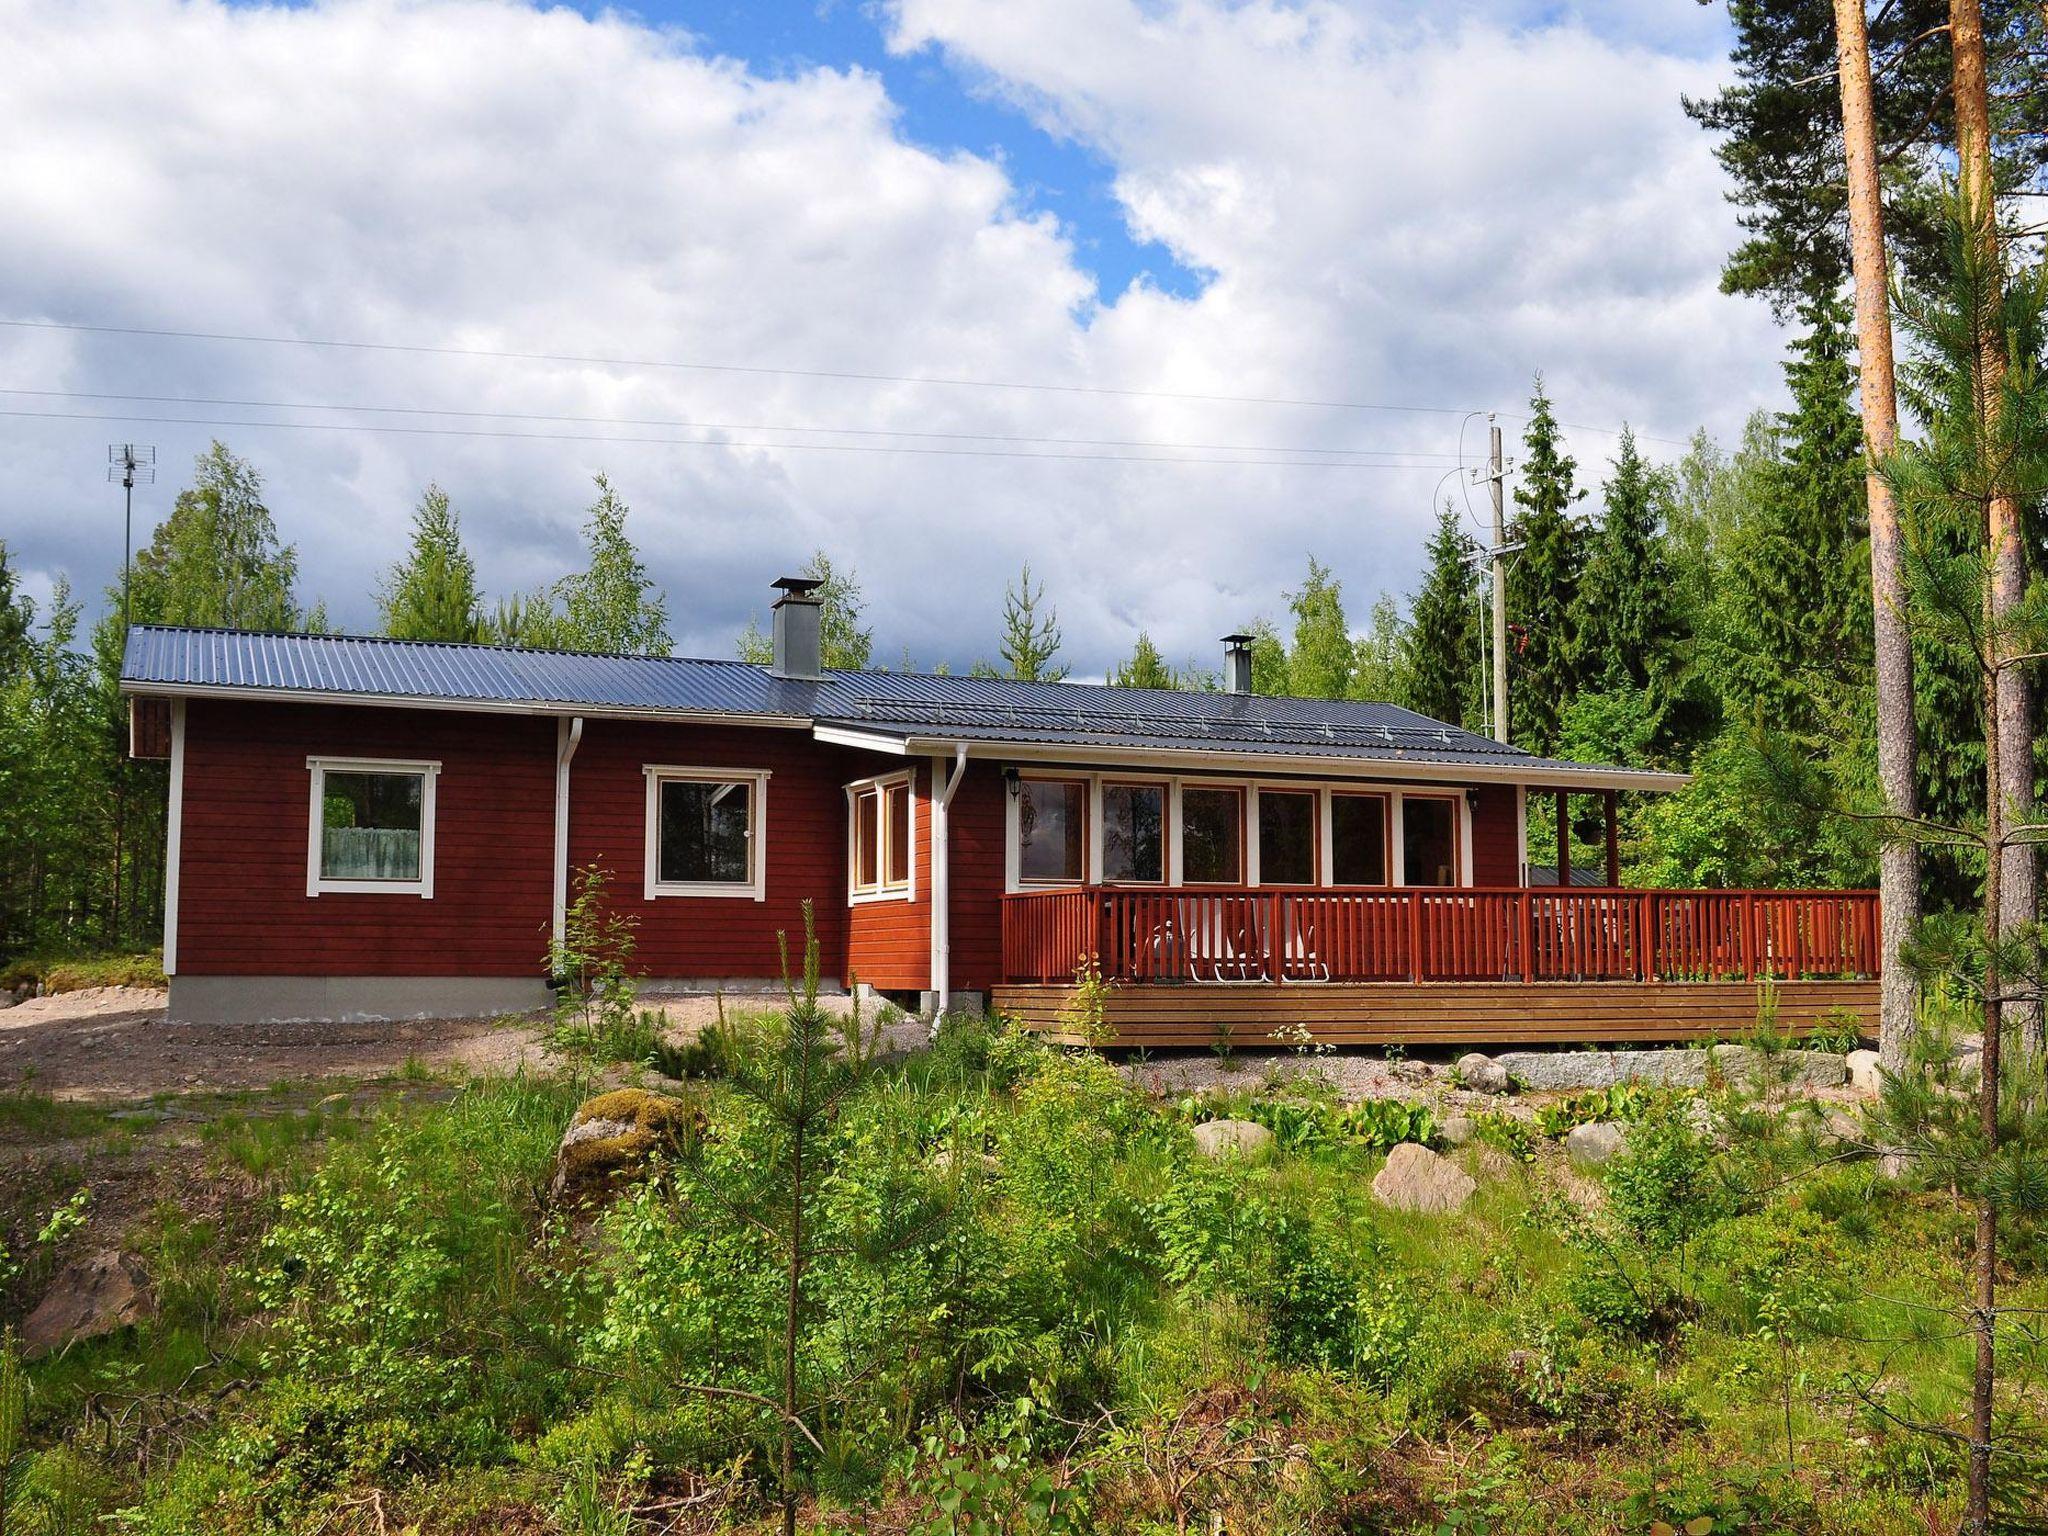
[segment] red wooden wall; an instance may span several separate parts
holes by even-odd
[[[890,897],[850,905],[847,909],[846,978],[887,990],[921,991],[930,987],[930,922],[932,906],[930,767],[924,764],[912,768],[913,900]],[[849,752],[843,759],[845,781],[874,776],[878,760]]]
[[[1006,864],[1006,797],[999,766],[985,762],[970,762],[950,808],[950,980],[955,991],[986,991],[1001,981],[1002,972],[1001,914]]]
[[[1470,807],[1473,883],[1477,887],[1512,887],[1521,884],[1521,855],[1517,833],[1516,788],[1510,785],[1484,785],[1471,792],[1467,802]]]
[[[224,975],[542,975],[551,907],[555,725],[553,720],[495,715],[194,699],[187,706],[177,965],[181,973]],[[310,797],[309,755],[439,759],[434,895],[306,894]]]

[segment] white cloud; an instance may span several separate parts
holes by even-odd
[[[373,0],[261,11],[165,0],[0,0],[0,48],[14,64],[0,103],[0,200],[11,212],[0,268],[8,312],[122,325],[952,377],[1069,381],[1123,389],[1514,407],[1541,366],[1567,418],[1679,436],[1700,420],[1726,431],[1776,388],[1773,338],[1762,312],[1713,292],[1731,226],[1705,140],[1677,108],[1719,65],[1520,18],[1391,19],[1317,4],[1122,6],[1106,0],[903,0],[889,18],[897,49],[937,52],[979,84],[1106,156],[1132,227],[1213,277],[1193,300],[1141,285],[1098,305],[1063,228],[1020,206],[998,163],[907,144],[879,78],[824,68],[769,79],[635,22],[475,0]],[[1221,630],[1277,605],[1311,549],[1339,568],[1361,618],[1374,590],[1409,580],[1437,474],[1049,461],[230,428],[219,434],[261,463],[313,589],[356,624],[423,482],[453,493],[495,589],[534,586],[571,559],[589,472],[609,468],[692,649],[723,654],[773,578],[818,544],[862,570],[884,648],[964,661],[992,650],[1002,582],[1027,557],[1052,590],[1076,661],[1099,668],[1145,623],[1170,653],[1207,656]],[[0,386],[648,419],[1234,443],[1455,447],[1456,418],[503,361],[0,330]],[[0,419],[0,533],[42,574],[61,566],[92,586],[118,565],[119,505],[97,469],[107,439],[153,437],[167,460],[161,505],[207,434],[201,427]],[[664,428],[500,421],[499,430],[661,437]],[[14,409],[112,411],[114,404],[11,399]],[[1612,442],[1578,441],[1589,464]]]

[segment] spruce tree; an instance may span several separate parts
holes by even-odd
[[[1574,628],[1577,590],[1585,557],[1585,531],[1570,509],[1585,496],[1575,481],[1576,463],[1565,451],[1560,429],[1539,374],[1531,400],[1531,416],[1523,437],[1525,452],[1515,499],[1519,507],[1509,537],[1523,546],[1509,569],[1508,604],[1511,633],[1509,662],[1511,727],[1518,742],[1540,753],[1555,748],[1561,713],[1578,691],[1579,647]]]
[[[1476,684],[1481,666],[1478,591],[1471,557],[1477,547],[1461,526],[1452,507],[1447,501],[1438,514],[1436,526],[1425,550],[1426,573],[1413,603],[1403,644],[1406,697],[1399,701],[1431,718],[1462,725],[1476,722]]]
[[[586,571],[564,578],[555,588],[562,607],[557,644],[580,651],[667,654],[673,645],[668,629],[665,598],[657,592],[637,549],[624,530],[629,510],[602,473],[594,478],[600,495],[590,508],[584,530],[589,559]]]
[[[396,639],[469,642],[479,639],[484,628],[482,595],[478,587],[474,561],[462,543],[459,517],[444,491],[430,483],[414,513],[411,546],[406,559],[392,566],[378,597],[385,634]]]
[[[1664,522],[1671,497],[1671,477],[1643,460],[1632,431],[1624,428],[1612,475],[1605,486],[1601,519],[1595,531],[1579,590],[1576,624],[1581,650],[1582,687],[1603,692],[1635,691],[1644,695],[1642,713],[1654,738],[1678,688],[1680,620],[1671,566],[1665,550]]]
[[[1041,618],[1039,610],[1045,594],[1042,584],[1034,587],[1029,566],[1024,565],[1018,585],[1005,589],[1004,634],[999,648],[1006,670],[1001,674],[1012,680],[1032,682],[1057,682],[1066,676],[1069,668],[1055,661],[1062,642],[1056,611],[1048,607]]]
[[[823,549],[813,552],[800,574],[819,583],[814,593],[820,604],[821,657],[825,667],[838,670],[865,670],[873,664],[873,631],[858,624],[866,603],[858,575],[851,567],[837,568]],[[773,660],[773,638],[761,628],[758,620],[751,619],[739,642],[739,659],[763,666]],[[913,670],[906,654],[904,670]]]
[[[1342,698],[1348,695],[1357,655],[1345,616],[1340,585],[1328,569],[1310,555],[1307,576],[1300,588],[1287,596],[1294,621],[1293,641],[1288,653],[1288,694],[1305,698]]]
[[[1172,689],[1181,686],[1178,678],[1166,662],[1147,632],[1139,631],[1131,657],[1111,671],[1109,681],[1111,686],[1136,689]]]

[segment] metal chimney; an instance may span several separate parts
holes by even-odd
[[[821,581],[812,578],[784,577],[771,584],[783,594],[773,605],[771,673],[779,677],[807,680],[822,678],[821,600],[814,594]]]
[[[1235,633],[1221,638],[1226,647],[1224,666],[1224,687],[1227,692],[1238,694],[1249,694],[1253,692],[1252,673],[1252,636],[1242,633]]]

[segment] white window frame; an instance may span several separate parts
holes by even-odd
[[[437,760],[406,760],[312,755],[306,759],[310,780],[307,897],[336,894],[407,895],[431,900],[434,896],[436,787],[442,764]],[[328,771],[412,775],[422,778],[420,877],[411,881],[362,880],[330,878],[323,875],[324,783]]]
[[[767,830],[767,791],[771,770],[678,765],[643,764],[646,786],[643,874],[643,895],[649,902],[663,898],[712,898],[766,900]],[[749,789],[748,847],[749,879],[744,882],[691,881],[686,882],[658,880],[660,785],[669,782],[746,784]]]
[[[847,885],[849,906],[883,902],[915,902],[917,894],[918,797],[912,770],[905,770],[851,782],[845,786],[847,805]],[[877,883],[864,888],[858,884],[858,801],[869,792],[876,794],[878,814]],[[888,789],[899,786],[905,789],[907,797],[906,833],[910,843],[907,880],[891,883],[886,876],[894,838],[885,813]]]

